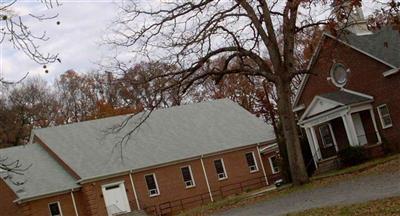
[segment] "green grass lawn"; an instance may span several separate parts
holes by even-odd
[[[296,213],[288,214],[288,216],[391,216],[400,215],[400,197],[391,197],[393,198],[388,198],[380,200],[376,200],[364,203],[349,205],[336,206],[320,208],[312,209],[301,212]]]

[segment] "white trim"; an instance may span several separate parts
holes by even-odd
[[[225,167],[223,158],[220,158],[218,159],[213,160],[214,168],[216,168],[215,165],[215,161],[216,161],[220,160],[224,171],[224,177],[220,178],[219,175],[223,173],[217,173],[217,177],[219,181],[224,180],[228,178],[227,172]]]
[[[301,117],[300,116],[299,122],[303,122],[304,120],[308,115],[311,110],[317,102],[318,101],[325,101],[329,103],[336,104],[338,106],[345,105],[336,101],[325,98],[318,95],[314,97],[312,101],[307,108]]]
[[[381,124],[383,130],[384,129],[389,128],[393,126],[393,122],[391,117],[389,108],[388,108],[387,104],[382,104],[378,106],[377,105],[377,109]],[[386,107],[386,108],[388,111],[388,117],[390,118],[391,122],[391,124],[387,125],[384,124],[382,113],[381,114],[380,108],[383,108],[381,107]]]
[[[322,159],[322,154],[319,146],[319,142],[316,135],[315,128],[313,127],[309,128],[311,129],[311,133],[313,141],[314,146],[316,149],[317,155],[319,159]]]
[[[153,197],[161,195],[160,194],[159,186],[157,181],[155,173],[147,173],[149,174],[145,174],[144,177],[146,184],[147,189],[149,197]],[[157,193],[155,194],[150,194],[150,190],[148,184],[147,186],[146,176],[153,176],[156,187]],[[152,188],[151,190],[153,190]]]
[[[51,212],[50,205],[53,204],[57,203],[60,213],[60,216],[63,216],[61,205],[60,201],[56,201],[54,202],[48,203],[48,207],[50,214],[50,216],[54,216],[53,215]]]
[[[400,68],[393,68],[395,69],[391,69],[383,73],[384,77],[386,77],[397,73],[400,72]]]
[[[339,150],[335,136],[331,123],[328,123],[329,128],[333,139],[334,145],[337,153]]]
[[[250,152],[246,152],[245,154],[247,166],[248,166],[250,173],[254,173],[259,171],[259,169],[256,158],[254,152],[255,151],[248,151]],[[255,166],[256,169],[255,170],[251,170],[251,168],[250,168],[251,166],[249,166],[246,155],[248,154],[251,153],[252,155],[252,156]]]
[[[306,108],[304,104],[302,104],[293,108],[293,112],[297,112],[302,110]]]
[[[194,181],[193,173],[191,167],[191,165],[183,165],[185,166],[181,166],[180,169],[182,177],[184,183],[186,188],[192,188],[196,186],[195,179]],[[182,171],[182,168],[186,168],[186,167],[188,168],[190,173],[192,185],[188,186],[187,186],[185,181],[184,178]]]
[[[72,190],[70,194],[71,194],[72,204],[73,202],[74,211],[76,216],[79,216],[76,204],[73,192]]]
[[[344,88],[341,89],[341,90],[348,93],[356,95],[367,98],[373,100],[374,98],[373,96],[366,94],[362,93],[352,90]]]
[[[351,107],[351,108],[349,112],[351,114],[363,111],[368,110],[372,108],[372,105],[370,104],[366,104],[361,106]]]
[[[310,148],[312,155],[314,163],[316,168],[318,167],[317,162],[319,159],[318,160],[318,155],[317,150],[314,144],[314,142],[312,138],[311,129],[313,128],[308,127],[306,129],[305,127],[306,134]]]
[[[130,172],[129,175],[131,183],[131,184],[133,191],[137,207],[138,210],[142,210],[141,209],[138,198],[136,190],[133,179],[132,172]]]
[[[106,190],[107,187],[117,186],[117,184],[119,188],[120,186],[121,191],[123,191],[122,195],[125,203],[125,208],[126,206],[127,210],[126,212],[131,212],[131,208],[129,202],[129,200],[127,196],[125,185],[125,181],[123,180],[121,181],[119,181],[106,184],[101,185],[103,197],[104,202],[107,208],[106,196],[104,194]],[[108,210],[107,211],[108,213]]]
[[[376,135],[378,140],[378,144],[381,144],[382,142],[382,141],[377,125],[374,112],[372,106],[371,106],[370,110],[369,108],[370,113],[373,123]]]
[[[300,123],[302,127],[309,127],[313,126],[326,122],[344,115],[348,112],[348,107],[342,106],[325,113],[315,116],[312,117],[302,121]]]
[[[270,149],[277,148],[278,148],[278,144],[276,143],[272,143],[274,144],[270,144],[265,147],[261,148],[260,146],[260,152],[263,153],[268,150]]]
[[[203,172],[206,182],[207,187],[211,201],[211,202],[215,202],[214,201],[211,191],[210,186],[207,175],[204,164],[203,160],[203,156],[202,155],[200,159],[201,163]]]
[[[266,185],[269,185],[268,179],[266,173],[263,163],[263,162],[261,155],[260,148],[261,147],[257,146],[257,151],[259,159],[259,163],[260,162],[263,173],[265,179]]]
[[[350,72],[349,70],[344,64],[335,62],[331,67],[330,72],[330,77],[329,77],[333,84],[337,87],[342,89],[347,83],[348,81],[348,77]],[[334,75],[335,71],[338,67],[342,67],[345,71],[346,75],[346,79],[344,83],[338,83]]]
[[[324,148],[328,148],[334,146],[335,146],[336,149],[336,145],[335,142],[333,138],[332,127],[331,129],[330,123],[325,123],[321,124],[318,128],[320,137],[321,137],[322,143]],[[321,129],[323,127],[328,127],[327,130],[328,128],[331,138],[332,136],[332,142],[334,143],[331,143],[327,144],[324,139],[322,134]]]
[[[272,173],[272,174],[276,174],[280,172],[279,168],[278,166],[278,171],[275,171],[273,166],[272,159],[270,159],[274,157],[277,158],[277,156],[275,155],[273,155],[269,157],[268,158],[270,165]]]

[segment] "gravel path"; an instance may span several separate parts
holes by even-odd
[[[306,210],[307,209],[334,205],[358,203],[378,199],[395,196],[400,196],[400,166],[398,171],[394,173],[386,173],[378,175],[372,175],[357,177],[329,185],[295,192],[262,202],[238,208],[228,210],[217,214],[221,216],[225,215],[227,216],[238,215],[243,216],[270,215],[284,215],[288,213]]]

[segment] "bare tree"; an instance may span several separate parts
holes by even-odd
[[[0,4],[0,21],[1,25],[0,32],[0,44],[7,43],[11,44],[13,48],[23,53],[39,65],[43,65],[45,72],[48,72],[46,65],[57,61],[60,62],[58,54],[54,54],[42,52],[40,49],[39,43],[49,41],[45,31],[39,34],[32,32],[28,25],[25,24],[22,17],[15,13],[15,6],[18,0],[13,0],[6,3]],[[29,14],[29,16],[40,22],[51,19],[55,19],[58,15],[58,14],[50,16],[45,15]],[[48,8],[52,8],[59,5],[58,0],[38,0],[38,3],[42,3]],[[11,84],[16,82],[14,81],[7,81],[5,77],[0,77],[0,84]],[[19,79],[22,80],[29,74],[27,73]],[[57,24],[61,24],[58,21]]]
[[[150,82],[161,79],[169,79],[175,81],[154,91],[160,102],[164,92],[177,87],[182,94],[194,86],[200,86],[208,80],[214,80],[217,84],[225,75],[238,74],[250,77],[260,77],[273,84],[277,97],[277,111],[285,140],[293,184],[301,184],[309,182],[304,163],[294,114],[292,110],[293,80],[308,72],[305,67],[306,63],[299,55],[299,50],[304,49],[303,44],[299,42],[305,33],[320,26],[326,26],[336,34],[348,25],[353,6],[359,6],[363,0],[289,0],[285,1],[271,0],[176,0],[174,1],[162,1],[152,4],[134,1],[125,2],[122,6],[123,11],[115,24],[115,33],[109,41],[113,46],[129,49],[134,53],[133,58],[146,59],[180,66],[178,71],[167,71],[161,74],[154,74],[145,81]],[[224,57],[222,65],[217,63],[213,60]],[[331,13],[333,4],[335,8],[335,13]],[[145,116],[142,122],[146,120]]]

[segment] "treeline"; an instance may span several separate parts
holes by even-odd
[[[115,74],[108,72],[101,72],[79,73],[73,70],[69,70],[59,76],[53,83],[49,84],[40,77],[29,77],[20,83],[10,86],[0,97],[0,148],[28,143],[32,128],[41,128],[130,113],[137,113],[146,109],[150,109],[174,106],[182,104],[227,97],[237,102],[253,113],[262,117],[267,121],[271,120],[269,116],[274,116],[274,104],[270,102],[275,99],[271,85],[261,79],[232,74],[219,79],[218,81],[214,79],[204,80],[202,84],[190,89],[180,89],[178,85],[176,88],[164,89],[163,86],[169,86],[174,80],[161,78],[150,80],[156,74],[161,74],[167,70],[172,71],[177,70],[176,67],[156,62],[138,64],[121,74]]]

